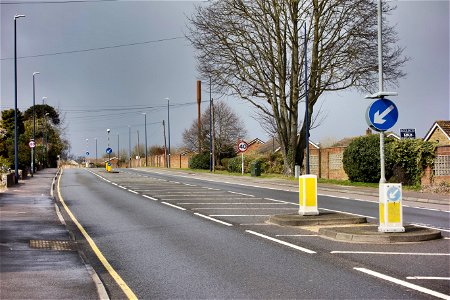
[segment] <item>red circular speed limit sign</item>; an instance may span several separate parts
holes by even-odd
[[[238,144],[238,151],[241,152],[245,152],[248,148],[248,144],[246,142],[242,141]]]

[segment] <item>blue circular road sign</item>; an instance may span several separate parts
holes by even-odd
[[[86,156],[89,156],[90,153],[87,151],[86,152]]]
[[[389,201],[394,202],[398,201],[400,199],[401,195],[401,191],[398,187],[394,186],[391,186],[387,191],[387,197]]]
[[[367,117],[368,125],[374,129],[380,131],[385,131],[389,129],[395,125],[398,119],[398,110],[396,106],[392,101],[388,99],[383,98],[375,101],[368,107],[366,119]]]
[[[107,154],[111,154],[112,152],[112,148],[108,147],[106,150],[106,152]]]

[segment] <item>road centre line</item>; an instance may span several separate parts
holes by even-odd
[[[219,181],[215,180],[196,177],[182,175],[174,174],[170,174],[168,175],[174,176],[191,179],[194,179],[202,181],[213,182],[217,183],[217,182],[226,184],[235,185],[250,187],[260,188],[272,190],[283,191],[295,193],[299,191],[293,191],[288,189],[278,188],[267,187],[256,185],[252,185],[241,183],[236,183],[225,181]],[[370,200],[366,200],[355,198],[350,198],[342,196],[338,196],[334,195],[318,193],[318,196],[323,196],[336,198],[340,198],[348,200],[373,203],[378,203],[378,201]],[[153,173],[165,176],[167,176],[167,173],[156,172],[154,171],[150,171],[142,170],[145,172]],[[417,208],[417,209],[426,210],[434,210],[422,207],[416,207],[410,206],[403,204],[404,207]],[[450,213],[450,211],[438,210],[446,213]],[[376,196],[371,196],[374,197],[378,197]]]
[[[208,216],[215,217],[267,217],[272,215],[223,215],[217,214],[213,214]]]
[[[277,237],[316,237],[320,235],[310,234],[294,234],[292,235],[274,235]]]
[[[158,199],[152,197],[147,195],[141,195],[144,197],[154,201],[158,201]]]
[[[450,296],[442,293],[425,288],[405,281],[380,273],[364,268],[360,268],[354,267],[353,269],[384,280],[409,288],[423,293],[431,295],[438,298],[445,299],[450,299]]]
[[[84,228],[78,221],[66,204],[60,190],[60,180],[64,171],[62,169],[59,177],[57,185],[57,191],[59,199],[64,208],[71,219],[80,231],[86,240],[97,257],[111,276],[127,297],[129,299],[138,299],[137,297],[121,277],[110,264],[93,240]]]
[[[167,205],[178,209],[181,210],[185,211],[186,209],[176,205],[166,202],[162,201],[161,203]]]
[[[242,193],[231,191],[226,191],[229,193],[236,194],[244,196],[252,197],[256,197],[253,195]]]
[[[193,214],[209,220],[222,224],[228,226],[234,226],[231,224],[217,219],[210,217],[212,216],[207,216],[199,213],[195,213]]]
[[[189,202],[180,202],[176,204],[194,205],[283,205],[283,203],[250,203],[252,202],[247,203],[243,202],[233,203],[212,203],[214,202],[207,203]]]
[[[347,212],[336,210],[329,209],[323,208],[319,208],[319,210],[331,211],[334,212],[346,214],[353,215],[361,217],[364,217],[370,219],[377,219],[377,218],[369,216],[357,214]]]
[[[385,252],[365,251],[332,251],[329,253],[334,254],[361,254],[382,255],[401,255],[420,256],[450,256],[450,253],[423,253],[403,252]]]
[[[128,191],[134,193],[134,194],[138,194],[139,193],[133,190],[129,189],[128,190]]]
[[[123,186],[119,185],[118,186],[119,188],[127,190],[127,188]]]
[[[413,280],[441,280],[450,281],[450,277],[440,277],[422,276],[408,276],[410,277],[406,277],[406,279]]]
[[[220,210],[292,210],[296,208],[257,208],[253,207],[249,208],[245,207],[232,208],[226,207],[228,208],[215,207],[211,207],[213,208],[192,208],[190,209],[197,210],[209,210],[213,209]]]
[[[258,236],[283,245],[290,247],[297,250],[311,254],[315,254],[316,252],[312,250],[295,245],[278,239],[262,234],[258,233],[254,231],[249,230],[245,230],[247,233]]]

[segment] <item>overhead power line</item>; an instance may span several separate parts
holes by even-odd
[[[155,43],[163,42],[180,39],[184,39],[186,37],[182,36],[177,36],[179,37],[166,38],[155,40],[123,44],[109,46],[94,48],[81,49],[77,50],[66,51],[51,53],[33,55],[27,56],[23,56],[17,57],[18,59],[31,58],[50,56],[66,54],[80,53],[85,52],[95,51],[125,47],[140,45]],[[15,58],[11,57],[9,58],[1,58],[0,60],[10,60]]]

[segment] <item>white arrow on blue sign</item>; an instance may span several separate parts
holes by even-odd
[[[370,126],[376,130],[381,131],[385,131],[389,129],[394,126],[398,119],[398,110],[396,106],[392,101],[388,99],[383,98],[375,101],[370,105],[367,111],[367,119]]]
[[[107,154],[111,154],[112,152],[112,148],[108,147],[106,150],[106,152]]]

